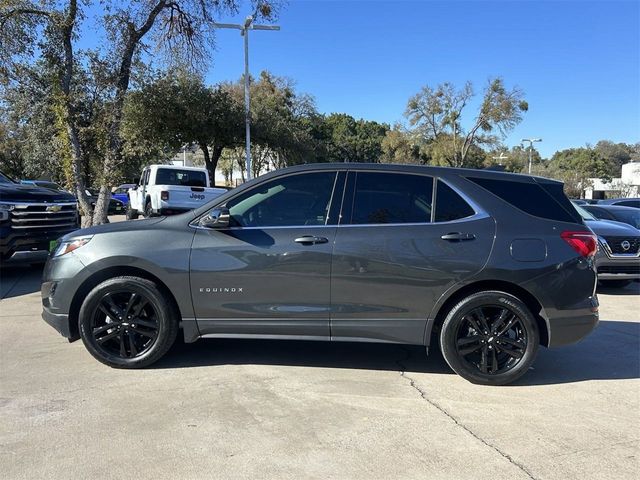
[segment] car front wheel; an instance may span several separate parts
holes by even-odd
[[[440,336],[440,343],[443,355],[450,367],[458,374],[473,383],[488,385],[503,385],[513,382],[525,374],[535,359],[539,343],[539,334],[537,322],[525,304],[513,295],[497,291],[487,291],[473,294],[461,300],[449,312],[443,324]]]
[[[99,284],[88,294],[81,307],[79,315],[79,327],[80,335],[87,350],[98,360],[107,365],[118,368],[140,368],[148,366],[160,359],[172,346],[177,336],[179,317],[177,310],[155,283],[139,277],[123,276],[107,280]]]

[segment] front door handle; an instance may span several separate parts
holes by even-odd
[[[300,237],[299,237],[294,240],[297,244],[298,243],[305,245],[328,243],[328,239],[324,237],[320,237],[309,235],[304,235]]]
[[[474,240],[476,238],[475,235],[467,233],[456,232],[452,232],[441,236],[441,239],[448,241],[455,242]]]

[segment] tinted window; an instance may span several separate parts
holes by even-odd
[[[206,187],[206,174],[202,171],[197,171],[161,168],[157,170],[155,185],[170,185],[187,186]]]
[[[531,215],[552,220],[567,222],[581,222],[580,217],[562,192],[560,183],[555,190],[551,184],[547,185],[543,189],[538,183],[527,183],[514,181],[467,177],[472,181],[519,209]],[[558,195],[562,196],[573,212],[569,211],[553,198]]]
[[[615,203],[615,205],[633,207],[640,208],[640,201],[638,200],[629,200],[625,201],[620,201]]]
[[[416,175],[381,173],[359,172],[357,174],[352,213],[352,224],[416,223],[430,222],[432,197],[433,179],[426,176]]]
[[[436,193],[435,212],[435,221],[440,222],[451,221],[471,216],[476,213],[463,198],[444,182],[438,180]]]
[[[256,226],[260,227],[281,226],[322,225],[327,224],[327,216],[335,179],[335,172],[317,172],[289,176],[273,180],[255,188],[227,202],[227,206],[230,211],[232,226]]]

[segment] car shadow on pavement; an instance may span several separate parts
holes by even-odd
[[[453,374],[438,351],[433,352],[428,358],[422,346],[388,344],[335,342],[283,340],[202,339],[192,344],[185,344],[179,340],[166,356],[150,368],[183,368],[204,366],[237,365],[273,365],[326,368],[400,371],[405,364],[411,371],[440,374]]]
[[[185,344],[179,340],[167,355],[151,368],[163,369],[229,365],[275,365],[320,368],[336,368],[408,372],[432,374],[453,374],[437,347],[431,348],[429,357],[425,355],[424,347],[389,344],[260,340],[202,339],[192,344]],[[616,380],[640,378],[640,323],[613,321],[602,321],[597,329],[584,340],[574,345],[551,349],[541,348],[531,370],[514,385],[518,386],[563,384],[593,380]]]
[[[0,299],[5,299],[28,294],[40,291],[41,281],[42,277],[43,265],[14,265],[7,266],[3,265],[0,269]]]

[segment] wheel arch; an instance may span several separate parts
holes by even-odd
[[[105,280],[120,276],[134,276],[146,279],[155,283],[166,295],[182,318],[182,313],[175,297],[169,288],[158,277],[143,269],[129,266],[111,266],[98,271],[86,279],[77,290],[71,302],[69,313],[69,319],[70,331],[73,339],[79,338],[78,322],[80,309],[84,300],[90,291]]]
[[[431,342],[433,335],[438,334],[443,323],[448,313],[454,305],[464,298],[477,292],[495,290],[511,294],[520,299],[529,309],[536,320],[538,326],[540,337],[540,344],[547,347],[549,343],[549,327],[547,322],[541,313],[543,309],[542,305],[535,296],[521,286],[501,280],[482,280],[465,285],[451,293],[440,305],[435,308],[436,313],[430,317],[427,322],[425,334],[425,343],[428,347]]]

